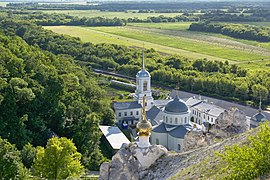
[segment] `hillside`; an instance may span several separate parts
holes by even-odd
[[[250,135],[257,135],[258,129],[254,129],[245,133],[229,138],[217,143],[210,146],[201,148],[194,150],[182,153],[175,153],[171,152],[166,156],[158,160],[154,166],[150,167],[147,176],[141,179],[221,179],[226,175],[222,171],[226,164],[221,163],[221,158],[215,155],[216,151],[217,152],[223,153],[226,146],[231,146],[236,144],[241,146],[246,144],[247,140]],[[263,180],[269,178],[269,176],[263,177]]]

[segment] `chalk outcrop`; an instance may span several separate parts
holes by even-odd
[[[114,155],[111,162],[109,163],[103,163],[100,168],[100,174],[99,179],[102,180],[107,180],[111,179],[116,180],[130,180],[141,179],[141,177],[143,177],[148,173],[147,169],[152,165],[162,156],[167,155],[167,149],[160,145],[155,145],[144,148],[140,148],[136,143],[132,143],[128,144],[123,144],[123,145],[119,151]]]
[[[239,110],[238,108],[233,107],[228,110],[225,110],[225,112],[221,113],[219,117],[217,119],[215,125],[213,129],[213,133],[214,133],[216,137],[225,138],[233,136],[244,132],[250,129],[250,124],[246,117],[246,116],[244,112]]]
[[[214,139],[213,135],[209,133],[205,134],[204,132],[200,131],[191,131],[187,133],[184,138],[184,144],[183,151],[188,151],[197,148],[207,146],[214,143]]]
[[[245,113],[236,108],[233,107],[228,110],[226,110],[222,113],[220,114],[215,123],[215,125],[211,126],[208,132],[196,131],[191,131],[186,134],[184,140],[184,151],[188,151],[194,149],[206,146],[208,146],[216,142],[215,140],[218,138],[226,138],[234,136],[234,135],[242,133],[250,129],[249,122],[246,117]]]

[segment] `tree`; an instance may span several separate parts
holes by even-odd
[[[26,169],[21,161],[20,152],[16,149],[15,145],[13,145],[6,140],[0,137],[0,179],[23,179],[27,177],[28,175],[28,173]]]
[[[36,155],[36,148],[34,147],[29,143],[25,145],[21,151],[22,161],[24,165],[28,168],[30,168],[32,165]]]
[[[111,108],[107,108],[103,114],[102,119],[103,117],[102,124],[105,125],[114,125],[116,121],[116,117],[114,112]]]
[[[223,170],[228,173],[226,173],[226,177],[223,179],[243,179],[248,180],[254,179],[266,174],[270,173],[270,161],[269,157],[270,151],[270,131],[269,122],[266,122],[260,126],[256,135],[249,137],[249,141],[242,146],[236,145],[226,148],[224,154],[219,154],[222,158],[223,163],[225,163],[227,167]]]
[[[261,97],[263,100],[267,99],[269,93],[268,89],[264,86],[259,84],[255,84],[250,88],[252,89],[253,97],[253,98],[257,100]]]
[[[80,177],[80,175],[82,175],[84,167],[82,166],[80,161],[81,157],[81,154],[77,152],[77,148],[76,147],[72,141],[64,137],[60,138],[54,137],[49,140],[45,149],[42,147],[37,147],[37,151],[35,160],[34,161],[33,170],[34,168],[34,174],[37,176],[43,175],[41,176],[50,179],[65,179],[69,177],[75,177],[73,178]]]

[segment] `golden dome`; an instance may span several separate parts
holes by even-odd
[[[152,130],[152,126],[150,122],[148,121],[146,117],[146,113],[145,100],[146,96],[144,96],[143,99],[142,117],[142,119],[138,122],[136,128],[137,126],[138,135],[141,136],[150,136],[151,130]]]
[[[146,120],[141,120],[143,121],[139,121],[137,124],[137,128],[138,134],[140,136],[149,136],[151,132],[152,128],[152,126],[150,122]]]

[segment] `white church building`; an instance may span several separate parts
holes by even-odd
[[[177,95],[175,98],[168,102],[168,103],[165,107],[163,113],[163,120],[160,124],[155,126],[152,131],[151,138],[151,143],[154,144],[161,145],[165,146],[168,150],[172,150],[178,152],[182,151],[184,137],[187,132],[192,130],[193,126],[191,122],[190,121],[190,110],[189,108],[184,101],[182,101]]]
[[[145,69],[144,54],[143,52],[142,63],[142,69],[136,74],[136,88],[134,98],[134,100],[129,102],[114,102],[113,106],[116,116],[119,125],[126,124],[133,127],[138,123],[142,116],[142,107],[145,107],[147,119],[150,121],[153,127],[150,139],[152,144],[159,144],[165,146],[169,150],[180,152],[182,151],[184,136],[188,131],[202,129],[204,123],[214,124],[217,117],[227,109],[221,107],[200,98],[190,97],[186,98],[185,101],[180,99],[177,92],[174,95],[170,94],[173,99],[159,100],[153,100],[151,88],[151,74]],[[265,119],[265,117],[259,112],[254,118],[254,123],[258,118]],[[143,99],[145,95],[145,104],[143,104]],[[194,124],[196,124],[196,129],[194,129]]]

